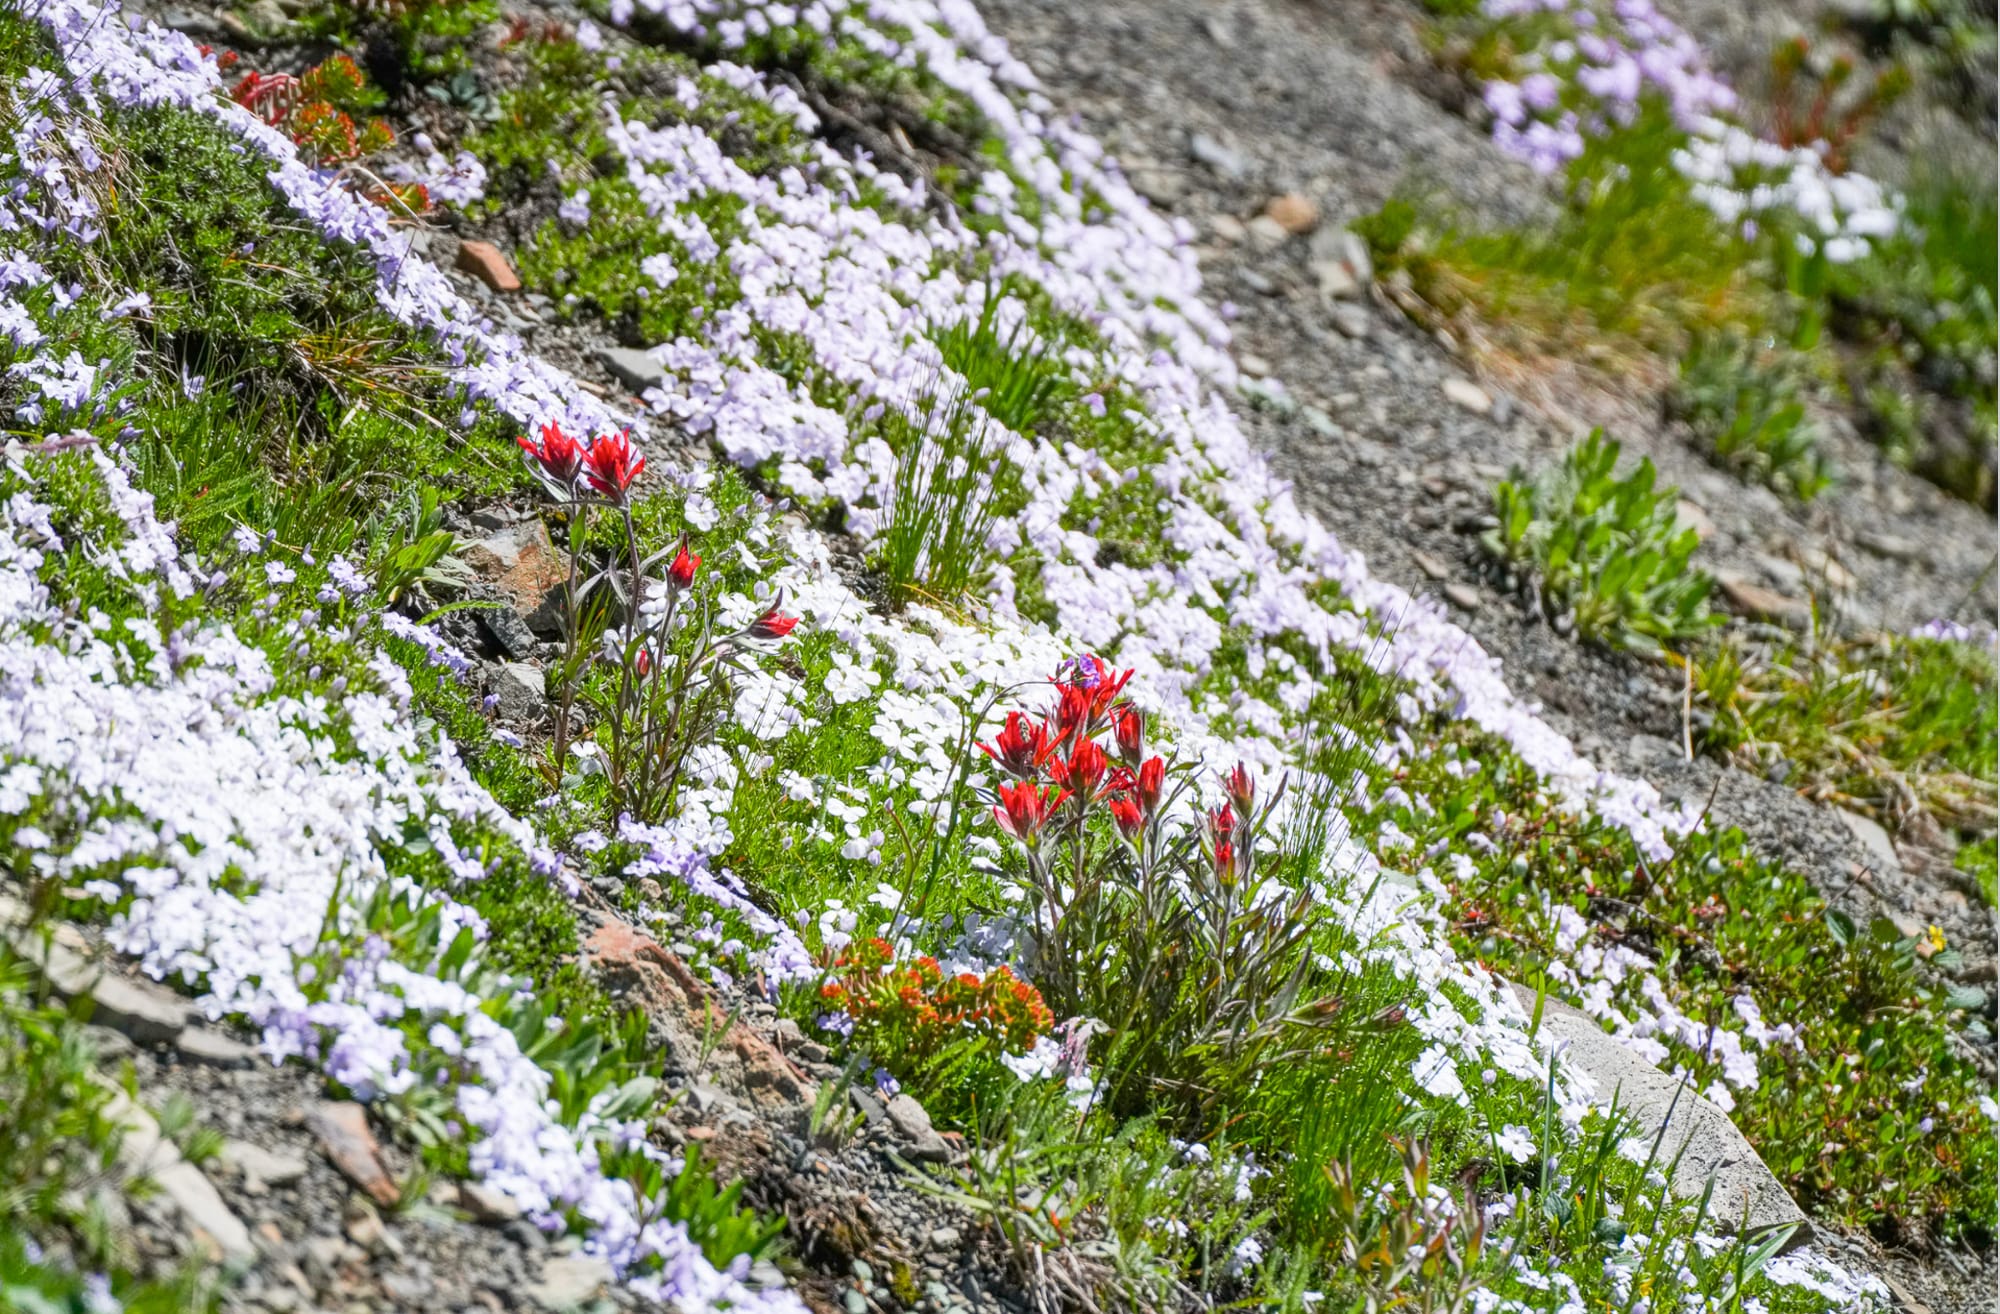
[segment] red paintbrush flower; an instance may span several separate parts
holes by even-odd
[[[1164,790],[1164,761],[1156,756],[1147,760],[1139,769],[1137,776],[1136,791],[1139,802],[1148,816],[1155,814],[1159,808]]]
[[[1088,734],[1093,702],[1091,692],[1081,684],[1065,683],[1058,686],[1058,702],[1054,715],[1056,743],[1062,744]]]
[[[1011,775],[1024,779],[1032,779],[1037,775],[1053,747],[1046,726],[1030,721],[1019,711],[1008,712],[1004,727],[991,744],[981,743],[977,746]]]
[[[675,589],[685,589],[689,587],[702,561],[701,557],[690,552],[685,534],[681,541],[677,554],[668,567],[667,576],[670,583]]]
[[[1237,813],[1247,818],[1252,815],[1255,794],[1254,783],[1246,765],[1240,761],[1224,779],[1225,789]]]
[[[1060,791],[1052,787],[1045,791],[1031,782],[1023,781],[1001,787],[999,791],[1000,804],[992,809],[995,820],[1002,830],[1031,849],[1037,847],[1042,829],[1068,796],[1067,791]]]
[[[799,623],[799,618],[782,614],[779,606],[774,605],[749,625],[745,632],[750,638],[761,640],[779,640],[790,634]]]
[[[1069,732],[1081,725],[1087,734],[1096,729],[1133,675],[1133,671],[1114,672],[1102,659],[1092,654],[1085,654],[1064,664],[1056,679],[1063,698],[1059,710],[1059,729]],[[1073,678],[1065,681],[1061,678],[1064,670],[1074,671]]]
[[[546,482],[561,495],[572,494],[585,459],[583,446],[575,439],[564,433],[557,424],[550,422],[542,426],[539,442],[531,440],[525,435],[517,437],[517,443],[535,463]]]
[[[1112,798],[1108,806],[1110,813],[1120,832],[1128,840],[1136,840],[1143,829],[1145,822],[1138,800],[1128,795],[1123,795]]]
[[[1056,759],[1050,763],[1050,776],[1056,783],[1075,795],[1080,805],[1086,807],[1100,796],[1109,764],[1103,749],[1093,740],[1085,738],[1077,742],[1066,760]]]
[[[629,430],[619,430],[597,436],[584,457],[587,478],[594,489],[614,502],[622,504],[629,486],[645,468],[646,458],[634,449],[629,439]]]
[[[1137,765],[1143,756],[1144,744],[1144,715],[1139,709],[1127,703],[1112,709],[1112,725],[1121,758],[1129,765]]]

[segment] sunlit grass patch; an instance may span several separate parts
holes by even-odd
[[[2000,740],[1993,652],[1979,643],[1889,635],[1850,639],[1820,628],[1782,640],[1732,638],[1695,663],[1694,685],[1703,705],[1702,741],[1749,771],[1785,779],[1810,797],[1876,816],[1893,829],[1907,829],[1926,839],[1938,828],[1971,840],[1991,832],[1996,822],[1995,746]]]
[[[1491,341],[1519,356],[1570,355],[1612,369],[1643,369],[1649,357],[1676,354],[1691,330],[1760,322],[1769,311],[1771,296],[1752,274],[1758,246],[1721,226],[1670,161],[1676,134],[1659,106],[1649,106],[1630,128],[1591,141],[1571,165],[1547,222],[1490,228],[1455,218],[1447,205],[1405,196],[1354,225],[1372,247],[1379,269],[1406,272],[1412,289],[1464,341]]]

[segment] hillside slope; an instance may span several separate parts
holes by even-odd
[[[1652,368],[1489,349],[1424,278],[1426,250],[1344,231],[1431,180],[1436,213],[1497,226],[1559,223],[1565,195],[1462,118],[1464,71],[1398,6],[860,5],[423,3],[118,11],[52,0],[0,16],[9,187],[0,206],[0,403],[10,414],[0,612],[0,821],[11,838],[0,974],[0,1307],[904,1309],[1543,1309],[1984,1307],[1994,1231],[1992,838],[1992,530],[1983,512],[1876,455],[1827,390],[1812,397],[1837,482],[1809,500],[1724,474],[1662,417]],[[1588,511],[1533,483],[1584,420],[1608,425],[1687,499],[1625,488],[1635,533],[1670,534],[1751,618],[1713,634],[1697,573],[1677,633],[1628,597],[1602,633],[1546,555],[1505,557],[1510,495],[1555,525]]]

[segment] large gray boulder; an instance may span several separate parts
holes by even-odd
[[[1709,1215],[1714,1229],[1732,1234],[1748,1213],[1748,1235],[1759,1238],[1784,1227],[1792,1232],[1779,1253],[1802,1247],[1813,1237],[1810,1222],[1723,1110],[1657,1067],[1623,1041],[1604,1032],[1598,1022],[1580,1010],[1551,998],[1544,1002],[1538,1039],[1562,1048],[1564,1062],[1593,1080],[1598,1100],[1609,1102],[1615,1092],[1620,1110],[1635,1120],[1634,1135],[1659,1139],[1662,1166],[1680,1156],[1672,1181],[1677,1195],[1696,1196],[1714,1179]],[[1536,1001],[1534,991],[1513,987],[1524,1009],[1532,1016]]]

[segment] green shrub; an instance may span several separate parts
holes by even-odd
[[[1655,470],[1648,459],[1622,478],[1613,477],[1621,447],[1599,431],[1570,449],[1561,462],[1530,481],[1518,470],[1493,491],[1497,526],[1484,536],[1485,548],[1539,593],[1544,609],[1586,637],[1615,646],[1646,651],[1699,634],[1719,621],[1707,609],[1711,579],[1691,564],[1698,536],[1675,522],[1676,489],[1655,489]]]
[[[1962,497],[1991,504],[1996,486],[1992,436],[1996,413],[1995,351],[2000,351],[2000,315],[1996,315],[1996,249],[2000,249],[2000,209],[1990,180],[1931,170],[1920,173],[1905,192],[1905,226],[1865,258],[1827,271],[1832,329],[1868,353],[1857,375],[1871,435],[1897,461]]]
[[[313,6],[302,20],[309,31],[377,50],[393,52],[397,63],[383,66],[371,59],[370,74],[392,91],[403,76],[426,80],[450,75],[469,68],[468,50],[480,30],[498,19],[501,13],[495,0],[334,0]]]
[[[1667,414],[1686,422],[1719,465],[1802,500],[1810,500],[1830,482],[1830,468],[1818,449],[1818,427],[1806,418],[1793,357],[1766,358],[1738,334],[1696,334],[1682,363],[1679,385],[1667,395]]]

